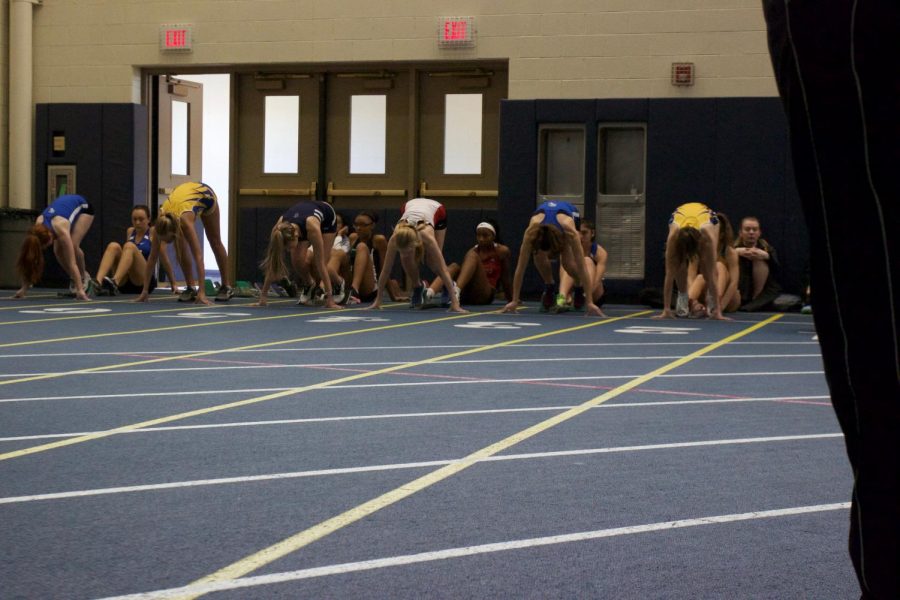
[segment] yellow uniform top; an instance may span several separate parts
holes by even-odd
[[[681,228],[694,228],[699,230],[702,225],[709,223],[716,224],[718,220],[714,211],[704,204],[696,202],[682,204],[673,212],[670,223],[675,223]]]
[[[195,182],[189,182],[177,186],[169,196],[160,209],[161,214],[172,214],[177,217],[186,212],[193,212],[198,215],[210,212],[216,205],[216,196],[213,190],[206,184]]]

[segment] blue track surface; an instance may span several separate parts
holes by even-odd
[[[162,294],[145,306],[118,299],[84,304],[35,295],[25,301],[0,303],[0,598],[96,598],[145,593],[142,597],[295,598],[855,598],[857,587],[845,549],[851,476],[825,383],[811,318],[799,315],[739,314],[734,322],[658,321],[643,307],[605,306],[610,320],[538,313],[533,305],[514,316],[483,309],[467,315],[405,309],[324,311],[275,302],[260,310],[239,299],[209,308],[182,305]],[[171,592],[230,567],[213,586]]]

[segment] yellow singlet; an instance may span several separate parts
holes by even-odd
[[[694,228],[699,230],[701,226],[707,223],[717,224],[718,220],[714,212],[709,207],[701,203],[694,202],[681,205],[673,212],[670,223],[675,223],[681,228]]]
[[[198,215],[209,212],[215,207],[217,199],[213,190],[206,184],[194,182],[188,182],[176,187],[162,206],[160,210],[161,214],[171,214],[178,216],[186,212],[193,212]]]

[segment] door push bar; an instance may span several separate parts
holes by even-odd
[[[338,197],[342,196],[349,197],[362,197],[366,196],[387,197],[406,197],[406,189],[370,189],[366,190],[358,189],[349,189],[341,190],[335,189],[333,182],[330,180],[327,190],[327,196],[332,197]]]
[[[243,188],[239,189],[239,195],[244,196],[305,196],[314,197],[316,193],[317,187],[316,181],[312,181],[309,187],[305,188]]]
[[[426,180],[422,180],[420,184],[419,193],[420,197],[498,197],[498,190],[464,190],[466,189],[452,190],[428,189]]]

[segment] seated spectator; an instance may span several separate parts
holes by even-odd
[[[476,245],[467,252],[461,264],[453,263],[448,266],[451,278],[456,282],[456,290],[460,295],[460,304],[487,305],[492,303],[501,284],[508,302],[512,298],[509,260],[510,252],[508,247],[497,242],[497,229],[492,223],[482,222],[476,226]],[[442,281],[438,277],[426,291],[429,303],[434,296],[441,294],[441,305],[449,306],[449,293],[441,293],[445,288]]]
[[[350,246],[348,255],[351,275],[351,303],[370,302],[375,298],[378,279],[382,270],[384,258],[387,252],[388,240],[384,235],[376,232],[378,214],[370,210],[362,210],[353,219],[353,232],[349,236]],[[409,296],[403,293],[398,282],[389,278],[386,289],[392,301],[409,301]]]
[[[131,216],[132,226],[127,229],[125,243],[110,242],[102,256],[97,274],[98,288],[107,295],[115,296],[121,293],[138,294],[142,291],[147,260],[151,250],[150,211],[146,205],[137,205],[132,209]],[[171,290],[176,296],[179,292],[176,285],[173,270],[167,255],[162,253],[160,259],[171,286]],[[155,276],[151,276],[149,291],[153,291],[157,284]]]
[[[739,260],[740,273],[738,287],[742,303],[739,310],[744,311],[760,311],[771,307],[772,303],[780,294],[781,288],[777,280],[779,265],[775,249],[762,238],[760,223],[756,217],[749,216],[742,219],[738,240],[734,243]]]

